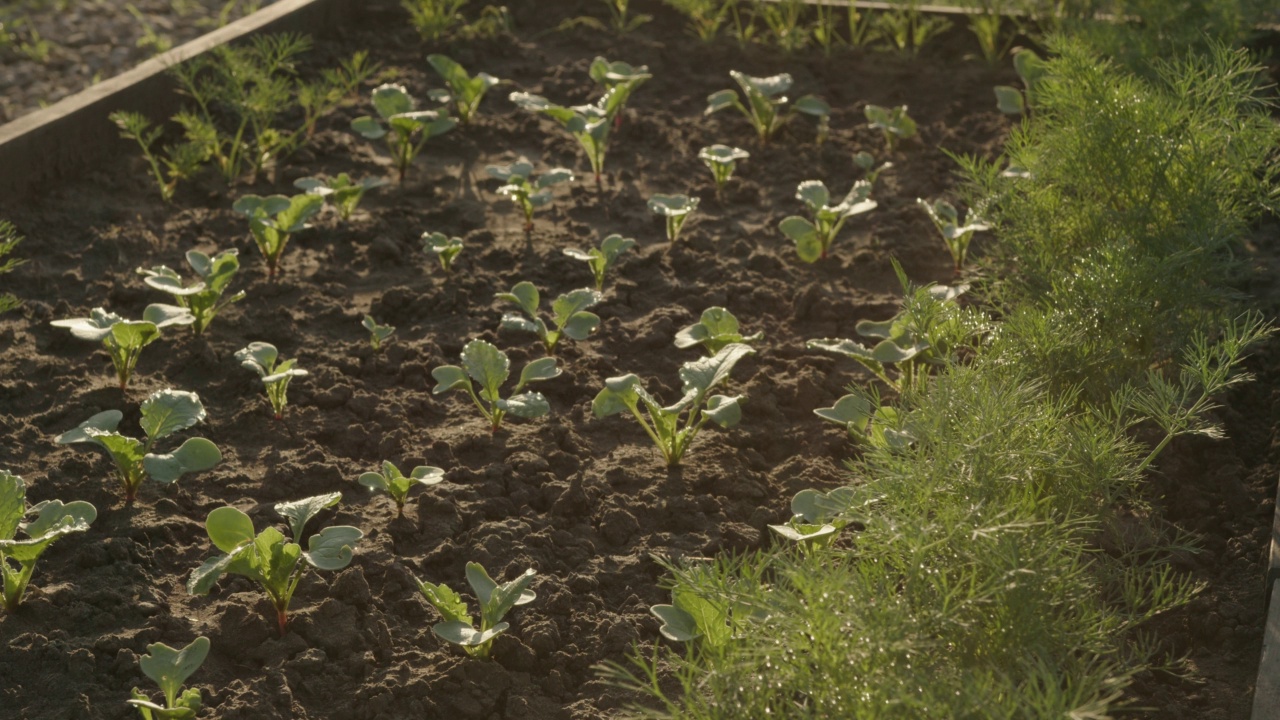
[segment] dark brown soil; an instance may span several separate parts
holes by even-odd
[[[1009,123],[995,111],[991,85],[1011,80],[974,59],[967,32],[947,34],[915,59],[875,52],[785,56],[767,48],[696,44],[668,11],[652,5],[657,20],[624,39],[592,30],[550,32],[564,17],[596,6],[567,4],[554,18],[532,1],[512,3],[520,39],[481,40],[444,48],[462,64],[512,81],[491,93],[476,124],[432,141],[404,184],[371,192],[349,224],[329,213],[294,239],[283,260],[284,276],[273,284],[231,201],[241,193],[291,192],[292,179],[318,173],[394,174],[382,149],[347,130],[364,101],[325,120],[313,145],[286,164],[277,183],[227,189],[210,176],[179,190],[174,206],[163,205],[132,155],[30,204],[0,206],[29,239],[20,249],[31,261],[10,278],[26,309],[0,318],[6,377],[0,385],[0,464],[27,478],[30,499],[86,499],[101,511],[90,533],[61,541],[42,558],[24,608],[0,621],[0,717],[127,718],[128,688],[149,685],[135,662],[151,641],[178,645],[205,633],[214,649],[194,680],[220,718],[595,718],[607,716],[627,699],[597,679],[591,667],[658,637],[647,606],[665,600],[652,554],[698,556],[762,546],[796,490],[841,482],[841,460],[853,452],[840,431],[811,415],[861,376],[853,363],[803,349],[805,338],[852,335],[856,320],[892,315],[899,289],[889,259],[897,257],[915,282],[950,281],[950,259],[915,199],[947,195],[955,164],[942,152],[996,154]],[[599,333],[559,351],[564,376],[540,385],[554,409],[547,419],[509,422],[496,436],[462,395],[432,396],[431,368],[454,362],[467,340],[484,337],[508,351],[517,367],[541,354],[536,339],[496,330],[502,309],[492,295],[528,279],[550,296],[591,283],[585,264],[562,255],[616,231],[640,241],[610,279]],[[259,528],[278,521],[271,504],[334,490],[345,501],[320,522],[356,525],[367,533],[350,568],[336,574],[309,574],[296,594],[289,633],[279,638],[262,593],[242,579],[224,579],[208,597],[191,597],[183,588],[189,572],[214,551],[202,528],[207,512],[228,503],[250,512]],[[736,372],[731,389],[748,397],[738,429],[704,431],[680,469],[668,471],[639,427],[622,418],[593,419],[589,403],[607,377],[635,371],[662,397],[675,399],[678,366],[697,354],[673,348],[672,335],[711,305],[723,305],[766,338]],[[205,338],[174,330],[145,352],[132,388],[122,398],[104,353],[47,323],[101,306],[133,318],[149,303],[169,301],[134,275],[136,266],[181,265],[184,250],[239,247],[243,267],[234,284],[249,296],[216,320]],[[164,386],[197,391],[210,414],[198,431],[223,449],[222,465],[168,487],[146,484],[133,508],[124,506],[100,451],[56,446],[51,438],[99,411],[120,407],[134,429],[140,399]],[[900,147],[875,193],[880,208],[850,221],[827,261],[805,266],[775,225],[801,208],[793,196],[797,182],[818,177],[839,193],[861,176],[849,160],[859,149],[883,156],[883,141],[863,121],[863,104],[909,105],[921,134]],[[437,617],[415,588],[414,576],[466,590],[462,566],[474,559],[503,579],[533,566],[538,600],[516,611],[491,663],[469,659],[430,634]],[[550,122],[516,109],[504,96],[515,88],[582,103],[596,95],[587,64],[598,54],[649,66],[655,77],[637,91],[611,147],[603,190],[597,191],[575,143]],[[835,107],[830,141],[818,148],[806,118],[761,149],[739,115],[701,116],[706,94],[731,86],[730,68],[756,75],[792,72],[797,95],[815,91]],[[425,49],[392,4],[365,12],[363,23],[312,53],[321,65],[366,47],[419,98],[441,83],[424,62]],[[525,240],[518,211],[496,195],[482,168],[520,156],[580,172]],[[1269,440],[1239,435],[1236,444],[1204,446],[1204,465],[1163,468],[1172,479],[1206,474],[1196,519],[1237,512],[1210,478],[1275,478]],[[270,341],[312,373],[292,385],[285,421],[274,422],[257,378],[234,362],[233,352],[254,340]],[[447,482],[415,493],[404,517],[354,481],[383,460],[445,467]],[[1186,645],[1207,666],[1225,649],[1239,657],[1230,686],[1246,694],[1258,640],[1231,623],[1228,637],[1189,635]],[[674,247],[644,203],[651,194],[696,193],[703,204]],[[717,141],[751,150],[722,202],[696,152]],[[1207,545],[1254,569],[1262,538],[1223,523],[1205,528]],[[450,276],[419,250],[419,235],[432,230],[465,237],[467,247]],[[1237,410],[1270,428],[1273,376]],[[359,319],[366,313],[398,329],[383,353],[373,353]],[[1261,484],[1231,495],[1255,528]],[[1246,593],[1224,599],[1248,607],[1230,618],[1252,628],[1260,606]],[[1200,573],[1229,567],[1205,554]],[[1211,695],[1214,707],[1227,708],[1225,690]]]

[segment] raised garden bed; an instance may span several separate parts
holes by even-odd
[[[649,605],[667,600],[650,554],[697,556],[762,547],[796,490],[841,485],[841,460],[854,451],[843,433],[812,416],[861,374],[855,363],[803,348],[806,338],[852,336],[856,321],[892,316],[900,293],[889,259],[897,258],[914,282],[951,282],[951,260],[915,199],[945,196],[953,186],[951,153],[997,154],[1010,122],[995,110],[990,86],[1013,79],[974,60],[966,33],[953,31],[912,59],[871,51],[824,57],[692,42],[670,13],[625,38],[584,30],[545,34],[560,21],[529,3],[514,5],[518,39],[475,40],[445,49],[462,64],[512,81],[491,92],[476,123],[430,142],[404,184],[371,191],[348,224],[329,211],[292,241],[274,284],[232,203],[242,193],[292,192],[292,180],[313,174],[395,175],[382,148],[349,131],[350,120],[369,111],[365,99],[323,120],[314,143],[284,164],[277,183],[229,189],[208,172],[163,204],[132,151],[27,203],[0,203],[0,214],[22,229],[29,263],[9,278],[27,310],[0,318],[0,340],[10,373],[0,390],[3,466],[29,479],[31,499],[89,499],[100,515],[86,536],[58,544],[43,558],[25,607],[0,621],[0,675],[6,677],[4,703],[26,718],[128,718],[127,688],[145,684],[135,660],[148,643],[209,635],[213,653],[195,679],[214,715],[224,718],[607,717],[628,698],[596,678],[592,666],[658,637]],[[1162,466],[1152,497],[1169,496],[1168,519],[1194,525],[1210,552],[1187,559],[1187,568],[1213,583],[1203,598],[1164,629],[1171,649],[1187,651],[1212,682],[1202,689],[1155,677],[1138,685],[1139,696],[1171,717],[1244,718],[1261,633],[1261,563],[1251,556],[1271,518],[1253,504],[1275,478],[1269,395],[1278,378],[1263,373],[1263,384],[1238,392],[1227,415],[1230,443],[1185,446]],[[550,296],[591,283],[586,265],[562,254],[616,232],[640,241],[614,272],[597,335],[559,350],[564,376],[539,385],[554,410],[543,420],[511,421],[496,435],[460,395],[431,396],[431,369],[456,362],[466,340],[482,337],[509,351],[516,367],[542,354],[531,336],[496,331],[504,307],[492,296],[528,279]],[[298,589],[290,631],[279,639],[261,592],[243,580],[225,581],[206,599],[186,594],[187,574],[212,553],[202,523],[210,509],[232,503],[263,523],[275,520],[270,504],[335,490],[345,497],[331,520],[366,532],[353,565],[336,576],[311,574]],[[633,422],[592,418],[590,402],[608,377],[636,371],[660,397],[676,397],[677,368],[697,353],[672,346],[674,333],[711,305],[723,305],[766,339],[735,374],[731,392],[746,394],[743,423],[733,431],[706,430],[680,469],[669,471]],[[130,317],[167,298],[143,285],[134,268],[181,264],[184,251],[239,248],[242,266],[233,286],[248,293],[200,338],[172,329],[144,355],[133,387],[122,398],[104,353],[47,323],[102,306]],[[135,506],[125,507],[100,452],[56,447],[51,439],[98,411],[121,407],[131,428],[141,398],[164,387],[198,391],[210,414],[200,433],[223,448],[222,465],[168,487],[145,485]],[[851,220],[826,261],[802,265],[776,223],[800,210],[795,184],[819,177],[840,194],[862,174],[849,160],[860,149],[883,157],[883,140],[863,120],[864,104],[909,105],[921,134],[899,148],[876,190],[879,209]],[[475,559],[503,578],[534,566],[538,601],[515,612],[492,663],[477,662],[440,643],[413,577],[460,586],[464,564]],[[648,66],[654,77],[636,92],[611,146],[602,190],[596,190],[576,145],[551,122],[514,107],[505,94],[522,89],[569,103],[595,95],[586,67],[596,55]],[[791,72],[799,94],[814,92],[833,105],[831,138],[816,147],[813,126],[800,117],[770,146],[758,147],[739,116],[701,117],[707,94],[731,86],[731,68],[755,75]],[[392,3],[382,3],[309,55],[321,67],[366,48],[419,98],[441,83],[425,64],[423,46]],[[524,236],[518,211],[498,197],[483,168],[524,154],[543,167],[575,167],[578,178]],[[285,420],[273,421],[258,381],[231,357],[250,341],[270,341],[312,373],[293,382]],[[390,502],[355,482],[385,459],[443,467],[447,482],[417,492],[402,520]],[[653,193],[698,194],[703,203],[674,246],[644,203]],[[721,201],[696,151],[719,141],[751,150]],[[425,230],[462,236],[467,247],[448,276],[419,247]],[[398,329],[383,353],[372,351],[359,320],[366,312]],[[1190,629],[1201,613],[1237,604],[1226,636]]]

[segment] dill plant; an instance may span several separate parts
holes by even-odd
[[[669,564],[666,584],[684,617],[667,610],[663,634],[686,645],[634,654],[628,665],[606,664],[602,674],[648,699],[637,716],[690,719],[734,717],[1104,717],[1127,705],[1123,689],[1143,670],[1177,668],[1144,630],[1151,618],[1188,602],[1201,588],[1167,561],[1190,541],[1176,530],[1143,520],[1140,482],[1157,457],[1180,434],[1221,435],[1206,416],[1219,392],[1248,378],[1237,371],[1248,348],[1273,331],[1256,316],[1234,314],[1230,249],[1267,202],[1276,172],[1268,153],[1280,132],[1267,118],[1257,71],[1245,56],[1218,48],[1204,58],[1162,64],[1157,80],[1141,80],[1075,43],[1058,38],[1032,121],[1016,130],[1006,149],[1022,176],[1001,175],[1005,162],[964,161],[970,200],[991,199],[995,241],[980,295],[997,317],[989,342],[943,363],[929,383],[901,386],[891,405],[913,443],[868,443],[850,466],[850,486],[821,495],[821,516],[803,515],[805,523],[843,524],[842,538],[827,544],[785,544],[751,555]],[[1145,446],[1132,431],[1139,425],[1155,426],[1159,441]]]

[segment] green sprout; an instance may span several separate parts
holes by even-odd
[[[6,470],[0,470],[0,574],[3,580],[3,604],[8,613],[16,611],[22,600],[33,573],[37,558],[54,542],[65,535],[85,531],[96,518],[96,508],[86,501],[63,502],[59,500],[48,500],[27,508],[26,502],[26,484],[22,478]],[[35,519],[29,522],[22,521],[28,514],[36,514]],[[27,536],[24,540],[16,536],[20,530]]]
[[[990,230],[991,226],[977,217],[977,213],[970,211],[967,225],[963,224],[958,211],[954,206],[944,200],[938,200],[932,203],[918,198],[917,203],[923,207],[940,233],[953,259],[955,274],[960,273],[966,261],[969,245],[975,232]]]
[[[307,221],[321,210],[325,201],[322,195],[305,193],[289,197],[282,195],[260,196],[251,194],[239,197],[233,205],[233,211],[248,217],[251,232],[255,242],[268,264],[269,280],[274,281],[277,274],[280,259],[292,234],[309,227]]]
[[[533,229],[533,215],[536,209],[542,208],[551,203],[553,196],[551,188],[555,185],[573,180],[573,172],[564,168],[555,168],[533,179],[533,165],[525,157],[520,157],[516,162],[505,166],[491,165],[486,168],[486,172],[492,177],[506,183],[496,191],[501,195],[508,196],[522,211],[525,218],[524,230],[527,236]]]
[[[449,86],[449,91],[437,90],[430,93],[432,99],[443,103],[454,102],[460,122],[468,124],[478,111],[480,103],[487,91],[503,81],[482,71],[473,77],[469,75],[464,67],[447,56],[440,54],[427,55],[428,62]]]
[[[600,325],[600,317],[585,310],[600,302],[604,298],[598,291],[586,288],[571,291],[563,294],[552,302],[552,329],[537,315],[541,297],[533,284],[525,281],[516,284],[509,293],[496,293],[497,299],[517,304],[524,314],[504,313],[500,328],[532,333],[540,338],[548,355],[553,354],[560,340],[565,336],[578,342],[585,339]]]
[[[271,344],[263,342],[253,342],[236,353],[234,357],[244,367],[253,371],[260,377],[273,410],[275,419],[281,421],[287,402],[287,392],[289,384],[294,377],[302,377],[308,375],[308,371],[297,367],[297,359],[280,360],[277,348]]]
[[[471,657],[485,659],[489,658],[494,638],[509,628],[509,623],[502,620],[512,608],[528,604],[536,599],[536,593],[528,589],[536,572],[530,568],[514,580],[500,584],[493,580],[479,563],[469,562],[466,566],[466,577],[480,605],[481,611],[480,625],[477,629],[464,601],[457,593],[442,583],[438,585],[417,579],[419,589],[444,620],[431,628],[434,634],[441,639],[461,647]]]
[[[388,325],[378,325],[371,315],[365,315],[362,321],[362,325],[370,334],[370,342],[371,346],[374,351],[380,351],[385,341],[395,332],[395,327]]]
[[[812,220],[797,216],[789,216],[779,223],[779,229],[796,244],[797,252],[802,261],[812,263],[827,257],[832,243],[848,218],[875,209],[878,203],[868,198],[872,185],[866,180],[856,182],[844,199],[834,206],[830,205],[830,194],[824,183],[818,179],[801,182],[797,187],[796,198],[804,202],[810,213]]]
[[[74,318],[52,321],[51,326],[69,329],[72,335],[80,339],[102,342],[111,357],[121,391],[126,390],[143,349],[161,336],[160,329],[168,326],[193,324],[197,319],[189,310],[177,306],[161,304],[153,304],[145,307],[142,321],[130,321],[100,308],[94,308],[89,318]]]
[[[277,503],[273,509],[289,523],[293,542],[273,526],[255,534],[253,523],[247,514],[231,506],[218,507],[209,513],[205,524],[208,535],[214,546],[225,554],[212,557],[191,573],[186,588],[191,595],[206,595],[223,574],[235,574],[249,578],[261,586],[274,606],[280,636],[286,631],[290,601],[308,567],[329,571],[340,570],[350,564],[356,543],[363,537],[362,531],[352,526],[329,526],[311,535],[306,552],[299,545],[306,524],[323,510],[339,503],[342,495],[336,492],[292,502]]]
[[[594,278],[597,291],[602,291],[607,271],[614,265],[621,254],[635,247],[636,241],[630,238],[625,238],[617,234],[611,234],[603,239],[598,248],[591,248],[585,251],[569,248],[562,251],[568,256],[588,263]]]
[[[523,369],[518,382],[509,397],[501,398],[501,387],[510,376],[510,362],[508,356],[490,343],[482,340],[473,340],[464,347],[461,356],[462,366],[447,365],[435,368],[431,375],[437,382],[432,395],[437,395],[457,389],[465,390],[490,425],[491,432],[496,433],[507,414],[529,419],[545,416],[551,409],[544,395],[537,392],[520,392],[530,383],[554,378],[562,374],[553,357],[545,357],[528,363]],[[477,382],[480,387],[479,395],[474,388]]]
[[[448,132],[456,127],[458,121],[437,111],[415,111],[417,102],[402,85],[388,83],[375,88],[372,93],[372,102],[380,119],[369,116],[362,116],[352,121],[351,126],[354,131],[370,140],[385,139],[397,169],[399,182],[403,183],[408,169],[428,140]]]
[[[876,105],[868,104],[864,110],[869,127],[880,130],[885,138],[888,152],[892,153],[895,149],[898,142],[915,136],[917,132],[917,126],[915,122],[907,113],[907,105],[898,106],[891,109]]]
[[[148,654],[139,658],[139,665],[143,672],[160,687],[165,699],[164,706],[151,702],[148,696],[135,687],[132,691],[132,698],[125,702],[139,710],[143,720],[185,720],[195,717],[203,705],[199,688],[183,689],[183,684],[201,665],[207,657],[210,647],[208,638],[201,636],[179,651],[162,643],[154,643],[147,646]]]
[[[717,189],[717,196],[722,195],[725,186],[732,176],[736,167],[737,161],[748,159],[750,155],[748,151],[742,149],[721,144],[716,144],[700,149],[698,156],[712,172]]]
[[[239,268],[238,251],[232,248],[211,256],[196,250],[189,250],[184,257],[198,279],[190,285],[184,285],[182,278],[177,272],[163,265],[145,269],[140,267],[135,271],[144,277],[144,283],[153,288],[173,295],[176,303],[190,312],[194,318],[192,325],[195,334],[200,335],[220,312],[228,306],[245,298],[245,292],[241,291],[224,298],[224,292]]]
[[[347,173],[341,173],[328,181],[320,177],[308,177],[295,180],[294,185],[308,194],[331,198],[337,208],[343,221],[348,221],[367,191],[388,184],[384,178],[366,177],[357,182],[351,179]]]
[[[436,255],[444,271],[449,272],[455,259],[463,251],[463,240],[459,237],[448,237],[439,232],[424,232],[421,237],[423,244],[423,250]]]
[[[673,405],[664,407],[645,389],[642,381],[634,373],[605,380],[605,386],[593,400],[592,409],[595,416],[600,418],[629,411],[657,446],[669,468],[678,465],[686,451],[708,420],[726,428],[736,426],[741,418],[740,396],[709,395],[710,391],[728,379],[733,367],[743,358],[756,352],[746,344],[734,343],[724,347],[713,356],[686,363],[681,367],[682,398]],[[642,403],[648,418],[639,411]],[[682,414],[686,418],[681,425]]]
[[[721,307],[712,307],[703,311],[698,322],[682,329],[675,336],[675,347],[683,349],[701,344],[708,354],[713,356],[729,344],[739,343],[748,345],[763,338],[763,331],[749,336],[743,336],[740,332],[739,322],[729,311]]]
[[[221,461],[222,456],[215,444],[204,438],[189,438],[171,453],[161,454],[152,451],[156,442],[175,433],[189,428],[205,419],[206,411],[196,393],[166,389],[153,393],[140,404],[141,424],[146,440],[139,440],[116,431],[124,415],[120,410],[109,410],[94,415],[76,427],[54,438],[57,444],[92,443],[107,451],[115,464],[116,474],[129,504],[133,501],[144,479],[149,477],[163,484],[171,484],[187,473],[208,470]]]
[[[700,205],[700,199],[681,194],[673,195],[656,194],[648,200],[648,206],[651,212],[664,217],[666,234],[667,239],[672,243],[676,242],[683,226],[691,214]]]
[[[431,466],[419,466],[414,468],[407,477],[391,461],[383,461],[382,472],[366,472],[359,476],[358,482],[374,491],[386,492],[396,504],[398,517],[403,517],[405,504],[410,490],[416,486],[430,487],[444,481],[444,469]]]
[[[703,115],[708,115],[727,108],[736,108],[748,119],[755,130],[761,146],[767,144],[776,132],[797,112],[815,116],[821,121],[830,115],[830,105],[811,95],[802,96],[789,107],[784,109],[788,101],[784,93],[791,87],[793,81],[791,75],[785,73],[763,78],[751,77],[737,71],[730,71],[730,75],[738,84],[747,102],[745,106],[733,89],[722,90],[708,96],[708,105]]]

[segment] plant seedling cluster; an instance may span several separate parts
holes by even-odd
[[[26,484],[22,478],[6,470],[0,470],[0,574],[3,580],[3,605],[8,612],[16,611],[22,600],[39,557],[53,542],[66,535],[87,530],[96,517],[96,508],[85,500],[65,503],[59,500],[44,501],[28,508],[26,504]],[[24,523],[24,517],[35,514],[35,519]],[[19,531],[27,536],[21,539],[17,537]]]
[[[198,279],[190,285],[185,285],[180,275],[166,266],[156,266],[149,269],[138,268],[136,272],[144,277],[144,283],[153,288],[173,295],[178,306],[190,312],[194,319],[192,327],[195,334],[200,335],[220,312],[228,306],[245,298],[245,292],[241,291],[224,298],[224,292],[239,268],[238,251],[232,248],[211,256],[196,250],[188,251],[184,257]]]
[[[805,203],[812,219],[795,216],[786,217],[779,225],[780,230],[795,243],[798,254],[802,261],[810,263],[826,258],[834,239],[848,218],[875,209],[877,202],[868,198],[872,185],[866,180],[856,182],[844,199],[834,206],[830,204],[830,193],[824,183],[818,180],[800,182],[795,197]]]
[[[89,318],[74,318],[52,321],[51,326],[69,329],[72,335],[80,339],[102,342],[111,357],[121,391],[126,390],[143,349],[161,336],[160,329],[174,325],[187,325],[195,322],[195,316],[183,307],[161,304],[153,304],[145,307],[142,321],[130,321],[100,308],[94,308]]]
[[[669,468],[677,465],[701,429],[710,420],[725,428],[736,426],[741,418],[740,396],[708,395],[711,391],[726,381],[735,365],[743,358],[756,352],[746,344],[732,343],[722,348],[713,356],[686,363],[680,369],[683,396],[676,404],[664,407],[646,390],[641,379],[633,374],[607,379],[604,387],[593,400],[592,409],[595,416],[601,418],[629,411],[657,446]],[[640,412],[643,405],[645,416]]]
[[[329,180],[319,177],[307,177],[296,180],[293,185],[310,195],[318,195],[332,200],[342,220],[349,220],[367,191],[388,184],[384,178],[366,177],[358,181],[353,180],[347,173],[341,173]]]
[[[481,612],[480,625],[477,629],[465,602],[458,594],[443,583],[438,584],[417,580],[420,592],[444,619],[431,628],[435,635],[445,641],[460,646],[470,656],[482,659],[489,658],[493,640],[510,627],[503,619],[513,607],[529,604],[536,599],[536,593],[528,589],[536,572],[530,568],[514,580],[500,584],[493,580],[479,563],[469,562],[466,566],[466,577],[480,605]]]
[[[656,194],[648,200],[648,206],[651,211],[665,219],[666,236],[669,242],[673,243],[678,239],[681,229],[692,213],[700,205],[700,199],[681,194],[673,195]]]
[[[275,511],[289,523],[292,541],[273,526],[256,533],[251,519],[244,512],[229,506],[217,508],[209,513],[205,524],[208,535],[214,546],[225,554],[209,558],[191,574],[187,584],[188,593],[195,595],[206,595],[223,574],[235,574],[249,578],[260,585],[274,606],[279,631],[282,637],[286,630],[290,601],[308,567],[326,571],[341,570],[351,562],[356,544],[363,536],[362,530],[349,526],[329,526],[310,536],[306,552],[299,545],[306,524],[322,511],[338,504],[342,498],[339,492],[274,505]]]
[[[787,108],[788,98],[784,95],[793,83],[791,75],[787,73],[761,78],[748,76],[738,71],[730,71],[730,76],[738,83],[746,103],[739,99],[738,93],[730,88],[708,95],[708,105],[704,114],[708,115],[729,108],[736,108],[747,118],[756,132],[761,145],[767,144],[775,134],[797,112],[817,117],[822,129],[830,114],[830,105],[812,95],[802,96]]]
[[[351,126],[354,131],[370,140],[385,139],[397,170],[399,182],[403,183],[408,169],[429,140],[450,131],[456,127],[457,121],[447,115],[437,111],[416,111],[417,101],[403,85],[387,83],[372,90],[372,102],[379,117],[363,116],[352,121]]]
[[[497,299],[517,304],[524,314],[504,313],[500,328],[536,334],[542,341],[548,355],[553,354],[561,339],[565,336],[578,342],[585,339],[600,325],[600,317],[586,310],[604,299],[600,292],[587,288],[570,291],[556,298],[552,303],[551,328],[539,316],[540,296],[535,286],[525,280],[514,286],[510,292],[496,294]]]
[[[237,198],[232,209],[248,218],[252,236],[268,265],[268,279],[274,281],[278,272],[280,259],[292,234],[309,227],[307,221],[320,212],[325,202],[324,195],[304,193],[292,196],[274,195],[264,197],[250,194]]]
[[[136,687],[132,689],[132,698],[126,702],[139,710],[143,720],[185,720],[196,717],[203,703],[199,688],[183,689],[184,682],[202,665],[210,649],[209,639],[201,635],[180,650],[161,643],[154,643],[147,646],[148,654],[139,658],[139,665],[145,675],[158,685],[165,698],[164,706],[154,703],[149,697]]]
[[[635,247],[636,241],[631,238],[625,238],[618,234],[611,234],[603,239],[598,248],[590,248],[585,251],[570,248],[563,250],[564,254],[575,259],[587,262],[593,274],[597,291],[602,291],[607,271],[616,264],[618,257],[623,253]]]
[[[764,335],[761,331],[747,337],[741,334],[739,323],[734,315],[722,307],[712,307],[703,311],[698,322],[682,329],[676,334],[674,343],[677,348],[685,349],[700,344],[709,355],[714,356],[728,345],[736,343],[749,345],[762,339]]]
[[[382,472],[366,472],[359,476],[358,482],[374,491],[381,491],[390,496],[396,504],[398,517],[403,517],[405,504],[410,490],[417,486],[429,487],[444,482],[444,469],[432,466],[416,466],[408,476],[404,475],[397,466],[389,461],[383,461]]]
[[[551,203],[553,197],[551,188],[556,185],[574,180],[572,172],[564,168],[555,168],[541,175],[535,180],[533,176],[533,165],[522,156],[517,162],[503,166],[490,165],[485,170],[492,177],[506,183],[497,190],[499,194],[509,197],[522,211],[525,219],[524,230],[527,235],[533,231],[533,216],[535,211]]]
[[[256,373],[262,381],[276,420],[281,420],[287,403],[287,391],[292,378],[309,375],[307,370],[297,367],[297,359],[280,360],[277,348],[273,344],[262,342],[253,342],[235,354],[235,358],[242,366]]]
[[[140,425],[145,435],[145,441],[130,437],[116,431],[124,413],[117,410],[109,410],[94,415],[73,429],[59,435],[54,441],[59,444],[91,443],[105,449],[115,464],[116,475],[129,503],[133,501],[144,479],[148,477],[166,485],[175,482],[184,474],[208,470],[222,460],[221,453],[214,443],[204,438],[188,438],[174,452],[163,454],[152,452],[156,442],[175,433],[189,428],[205,419],[206,412],[198,396],[191,392],[166,389],[153,393],[140,404]]]
[[[432,390],[435,395],[457,389],[465,390],[490,425],[491,431],[497,433],[506,414],[528,419],[544,416],[551,410],[545,396],[537,392],[520,392],[530,383],[552,379],[562,374],[553,357],[540,358],[525,365],[511,395],[506,398],[501,398],[501,387],[510,376],[510,361],[507,355],[490,343],[482,340],[473,340],[464,347],[461,356],[462,366],[439,366],[431,372],[438,385]],[[475,384],[479,384],[479,393],[476,392]]]

